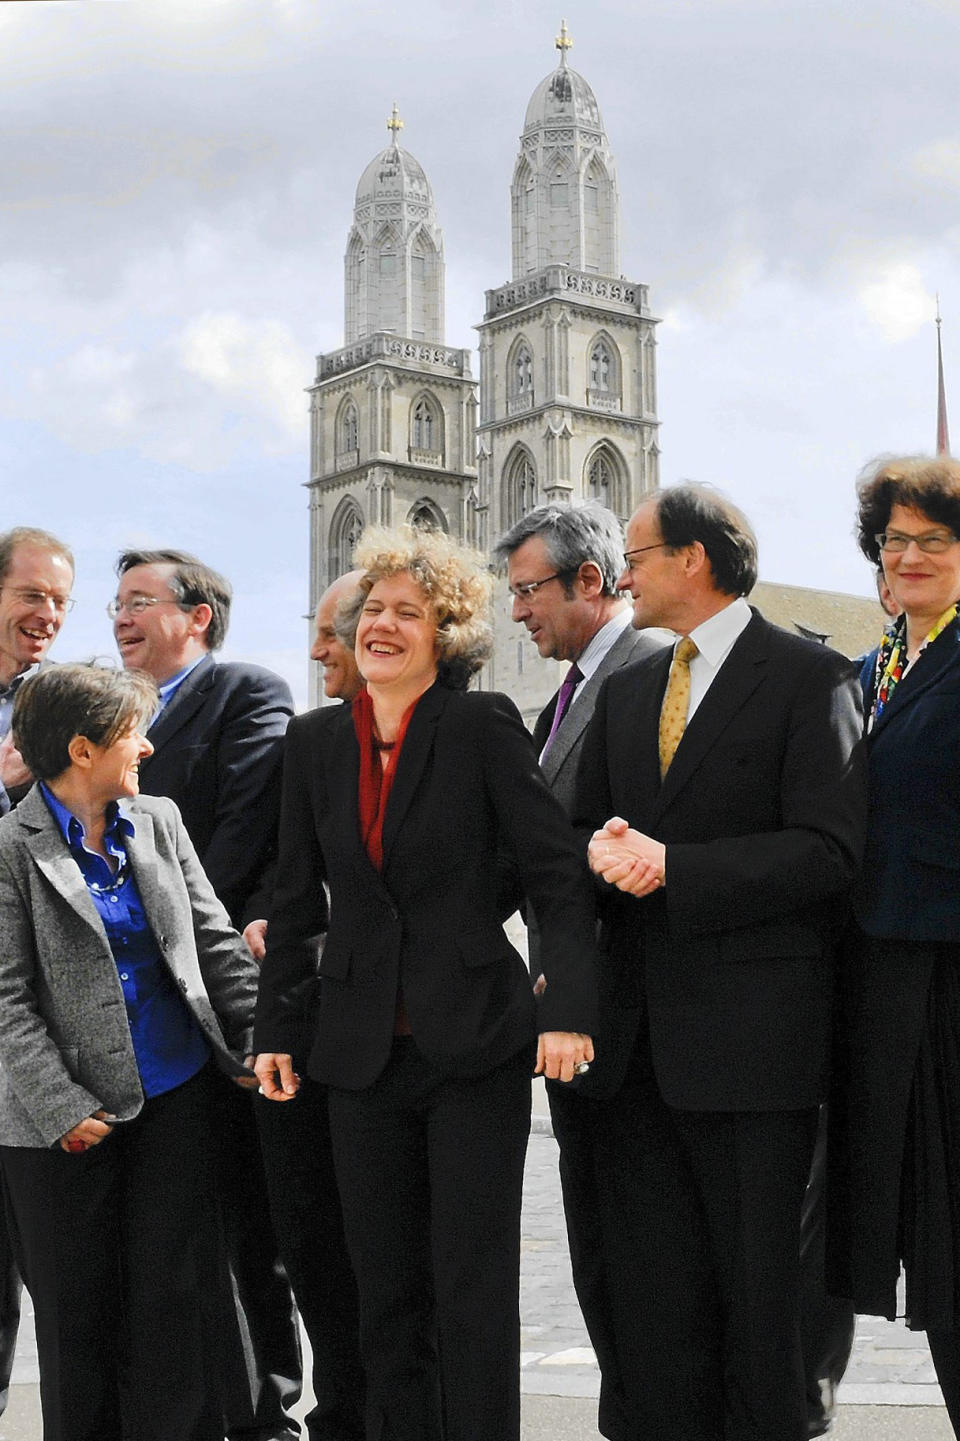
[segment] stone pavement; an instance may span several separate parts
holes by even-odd
[[[534,1131],[529,1146],[524,1197],[521,1300],[524,1413],[523,1441],[600,1441],[595,1425],[595,1400],[599,1387],[598,1371],[573,1293],[566,1248],[557,1171],[557,1150],[543,1113],[542,1094],[535,1101]],[[838,1441],[951,1441],[952,1436],[923,1337],[898,1324],[866,1317],[859,1322],[855,1350],[841,1393],[841,1411],[835,1433]],[[8,1412],[0,1421],[0,1441],[41,1441],[37,1387],[36,1350],[29,1315],[23,1329]]]

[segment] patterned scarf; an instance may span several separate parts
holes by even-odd
[[[878,650],[874,680],[874,698],[869,719],[869,729],[873,728],[885,709],[897,684],[907,668],[906,649],[906,615],[902,614],[894,623],[885,628]],[[920,646],[917,656],[912,664],[916,664],[923,652],[958,615],[958,604],[953,604],[939,618]]]

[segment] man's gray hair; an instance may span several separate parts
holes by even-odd
[[[624,568],[622,527],[614,513],[597,501],[590,500],[577,505],[551,503],[537,507],[526,514],[500,538],[493,550],[495,562],[501,568],[505,566],[509,556],[531,537],[540,536],[544,542],[554,571],[572,576],[584,562],[593,562],[600,569],[603,579],[603,595],[613,596],[617,593],[616,582]],[[564,587],[568,594],[572,592],[572,582],[567,582]]]

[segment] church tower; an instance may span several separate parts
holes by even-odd
[[[345,348],[319,356],[311,394],[310,563],[311,609],[328,583],[351,567],[355,543],[366,525],[411,521],[440,528],[478,545],[475,449],[476,391],[468,352],[444,344],[444,266],[442,234],[438,224],[431,187],[419,162],[397,143],[402,124],[395,104],[389,121],[390,143],[366,168],[357,187],[354,216],[345,254]],[[311,705],[319,702],[317,667],[311,667]]]
[[[486,295],[486,313],[480,326],[479,496],[490,543],[537,503],[599,499],[625,521],[658,480],[655,319],[649,308],[648,286],[625,280],[619,273],[619,198],[614,161],[594,92],[567,60],[572,41],[564,22],[556,41],[560,64],[536,87],[528,106],[511,188],[513,280]],[[509,620],[509,600],[501,595],[497,618],[497,648],[488,683],[515,696],[527,713],[548,697],[557,682],[554,666],[545,666]]]

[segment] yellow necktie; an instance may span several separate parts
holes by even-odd
[[[685,729],[690,695],[690,660],[699,653],[696,644],[688,637],[684,637],[676,647],[661,710],[659,726],[659,748],[661,779],[665,776],[673,759]]]

